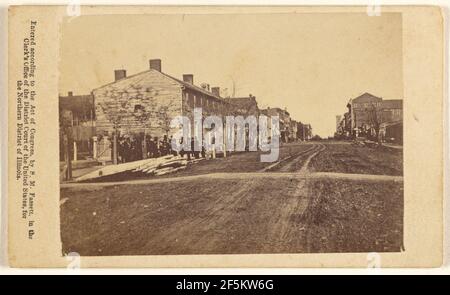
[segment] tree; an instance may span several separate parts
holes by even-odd
[[[380,109],[376,107],[376,105],[372,103],[367,110],[368,120],[371,128],[375,131],[375,135],[377,143],[380,144],[381,142],[380,133],[380,129],[382,120],[381,116],[382,114]]]
[[[144,100],[144,93],[141,86],[132,84],[127,89],[119,89],[112,87],[99,95],[109,99],[100,100],[98,105],[102,112],[109,122],[111,122],[113,126],[113,163],[117,165],[117,155],[118,157],[117,144],[118,130],[124,126],[128,125],[130,117],[135,119],[144,129],[150,128],[152,122],[150,120],[155,103],[152,101],[146,104],[147,108],[140,104],[135,103]]]
[[[162,105],[157,108],[154,114],[158,121],[160,126],[167,136],[168,136],[171,129],[171,124],[172,116],[170,116],[170,111],[173,105],[174,105],[174,101],[172,100],[166,105]]]

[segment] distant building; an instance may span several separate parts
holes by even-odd
[[[260,112],[257,102],[256,97],[250,94],[248,97],[241,97],[225,98],[225,101],[234,106],[233,110],[234,108],[235,115],[240,115],[244,117],[244,118],[251,115],[257,117],[255,118],[259,118]]]
[[[92,136],[94,136],[96,132],[95,110],[94,97],[91,95],[74,95],[69,91],[67,96],[59,96],[59,111],[60,133],[64,132],[69,137],[70,143],[70,149],[74,148],[72,145],[74,141],[77,146],[77,153],[79,154],[79,158],[90,154],[92,143]],[[62,139],[63,136],[60,136],[60,161],[64,158],[63,154],[64,150]],[[73,158],[72,153],[71,156]]]
[[[304,140],[303,129],[303,123],[299,121],[297,123],[297,138],[302,141]]]
[[[364,93],[350,101],[350,111],[352,115],[352,128],[363,128],[374,125],[374,121],[378,121],[379,123],[394,122],[402,121],[403,117],[402,105],[403,101],[399,99],[397,100],[383,100],[381,97],[377,97],[369,93]]]
[[[342,115],[336,115],[336,133],[339,133],[341,131],[342,125]]]
[[[298,122],[297,125],[297,138],[302,141],[306,141],[311,140],[312,136],[312,128],[310,124],[302,123],[303,122]]]
[[[70,111],[71,115],[71,126],[84,126],[93,127],[95,120],[95,114],[94,97],[91,95],[74,95],[69,91],[67,96],[59,96],[59,109],[60,113],[64,111]]]
[[[339,130],[336,131],[337,136],[350,137],[359,137],[363,136],[372,139],[376,139],[376,134],[378,129],[378,136],[383,140],[391,125],[392,126],[397,125],[403,121],[403,100],[399,99],[393,100],[384,100],[380,97],[378,97],[366,92],[359,96],[350,100],[347,105],[348,111],[341,120],[339,124]],[[395,134],[398,141],[402,137],[397,130]]]
[[[298,138],[298,122],[294,120],[291,120],[290,133],[290,138],[289,136],[290,141],[296,141]]]
[[[277,107],[276,108],[272,108],[268,107],[268,108],[261,111],[262,113],[263,114],[269,117],[274,116],[278,116],[279,118],[280,141],[285,143],[289,141],[290,135],[292,133],[291,124],[291,120],[289,112],[288,113],[286,109],[282,109]]]
[[[312,139],[312,128],[310,124],[304,124],[303,127],[304,140],[307,141]]]

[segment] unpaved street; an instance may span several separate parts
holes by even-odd
[[[336,143],[319,142],[308,144],[294,144],[283,146],[280,153],[280,161],[276,163],[260,163],[258,153],[239,153],[230,157],[200,162],[179,173],[165,177],[138,180],[127,183],[123,182],[61,185],[61,230],[64,253],[77,252],[83,255],[193,254],[341,252],[368,251],[399,251],[402,245],[403,195],[401,154],[382,149],[371,151],[368,157],[368,147],[357,147],[347,143]],[[346,160],[360,163],[354,172],[345,167]],[[381,171],[389,171],[386,177]],[[251,172],[257,173],[253,178]]]

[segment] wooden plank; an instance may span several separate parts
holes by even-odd
[[[84,175],[77,178],[76,181],[83,181],[96,178],[115,174],[135,169],[141,166],[142,165],[148,164],[152,162],[156,162],[158,158],[153,158],[155,159],[147,159],[136,161],[115,165],[111,165],[105,166],[99,169]]]

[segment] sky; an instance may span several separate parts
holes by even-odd
[[[114,69],[126,69],[128,76],[149,69],[149,59],[158,58],[162,60],[162,71],[180,79],[183,74],[194,74],[194,84],[199,85],[203,82],[226,89],[231,96],[234,87],[236,96],[255,95],[260,108],[273,107],[287,108],[292,119],[312,124],[313,133],[324,137],[333,135],[336,127],[336,115],[344,114],[348,100],[366,92],[387,99],[403,99],[402,54],[402,24],[401,13],[384,13],[379,16],[369,16],[364,13],[280,13],[276,14],[263,14],[131,15],[118,15],[84,16],[69,19],[63,23],[61,33],[59,94],[66,95],[69,90],[77,95],[90,93],[92,89],[114,81]]]

